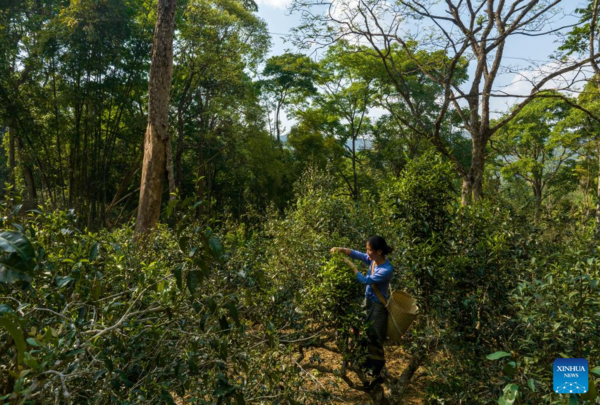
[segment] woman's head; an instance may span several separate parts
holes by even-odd
[[[367,254],[373,259],[373,255],[377,255],[383,257],[391,253],[393,249],[389,246],[387,244],[384,238],[378,235],[374,235],[367,239],[366,244],[367,250]]]

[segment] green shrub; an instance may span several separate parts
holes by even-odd
[[[72,212],[37,212],[22,226],[15,224],[29,240],[35,253],[35,265],[29,281],[0,282],[0,397],[9,402],[140,403],[174,403],[176,395],[191,403],[228,403],[275,393],[283,400],[297,397],[299,376],[293,368],[286,367],[289,352],[285,347],[269,346],[265,328],[251,329],[242,303],[244,298],[235,283],[237,279],[224,264],[225,260],[219,240],[209,229],[201,230],[195,226],[179,228],[178,234],[161,226],[141,244],[133,244],[131,227],[93,234],[81,231]]]

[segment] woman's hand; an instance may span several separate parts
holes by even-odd
[[[333,247],[330,249],[330,253],[333,253],[331,254],[338,252],[342,253],[346,255],[349,255],[350,253],[350,249],[341,247]]]

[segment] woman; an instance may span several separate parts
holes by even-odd
[[[347,248],[335,247],[331,248],[331,253],[340,252],[354,259],[360,260],[369,266],[369,271],[366,276],[360,273],[352,261],[345,259],[355,273],[358,282],[366,285],[365,295],[366,299],[366,316],[365,323],[369,324],[367,331],[368,342],[364,343],[368,346],[368,357],[362,368],[366,369],[370,382],[365,383],[365,388],[369,390],[384,381],[380,374],[385,364],[383,343],[387,333],[387,321],[388,311],[378,295],[381,295],[386,303],[389,298],[389,285],[394,270],[386,257],[393,250],[387,244],[384,238],[377,236],[371,236],[366,243],[366,254]]]

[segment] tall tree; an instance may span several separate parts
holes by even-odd
[[[148,232],[158,223],[162,198],[163,180],[167,167],[168,158],[170,154],[169,120],[169,98],[171,86],[173,58],[173,39],[175,23],[176,0],[159,0],[156,26],[154,34],[149,82],[148,121],[144,146],[144,154],[138,211],[135,229],[137,236]],[[171,167],[169,181],[173,180]]]
[[[369,111],[372,106],[375,93],[375,81],[369,69],[369,65],[362,54],[356,52],[355,48],[349,46],[344,41],[338,45],[330,48],[321,63],[322,77],[319,82],[321,91],[315,102],[332,117],[336,117],[336,137],[344,147],[350,160],[351,166],[351,180],[347,179],[342,172],[342,176],[348,186],[352,198],[358,200],[359,196],[358,171],[359,149],[358,140],[365,137],[371,127]]]
[[[558,6],[565,0],[532,0],[509,2],[498,0],[448,0],[442,3],[432,0],[407,0],[397,1],[360,0],[356,1],[336,0],[295,0],[293,9],[302,11],[304,20],[298,31],[300,44],[309,45],[337,42],[341,37],[370,44],[372,56],[380,60],[394,84],[397,96],[403,100],[415,120],[411,121],[402,118],[410,129],[431,141],[442,154],[452,161],[463,180],[463,204],[481,198],[486,146],[493,135],[505,125],[547,85],[565,73],[581,68],[600,55],[596,52],[580,60],[564,59],[553,60],[553,70],[542,69],[532,82],[532,91],[527,95],[506,93],[497,88],[496,83],[501,69],[506,68],[503,54],[508,39],[525,35],[545,35],[566,29],[566,24],[561,26]],[[403,61],[394,50],[395,46],[403,49],[402,54],[416,64],[418,70],[440,86],[443,90],[437,102],[441,108],[433,118],[428,114],[423,115],[415,106],[415,96],[399,68]],[[444,123],[451,112],[460,115],[462,129],[471,137],[471,158],[469,165],[464,165],[442,137]],[[493,97],[521,96],[519,103],[504,119],[492,122],[492,103]],[[436,63],[423,63],[420,56],[425,52],[441,52],[444,56]],[[474,73],[467,83],[460,79],[465,65],[470,63]],[[313,13],[310,8],[327,6],[325,13]],[[425,23],[428,29],[421,29]]]
[[[281,125],[280,118],[282,110],[285,106],[293,100],[300,101],[311,95],[316,93],[315,81],[317,77],[317,64],[304,55],[300,54],[287,53],[282,55],[274,56],[268,59],[262,74],[267,78],[261,82],[264,92],[270,95],[273,99],[275,106],[274,118],[275,132],[279,146],[282,148],[281,135]]]
[[[196,210],[198,218],[210,215],[211,202],[219,185],[215,178],[216,170],[223,170],[222,162],[231,156],[226,153],[238,150],[226,147],[244,137],[245,127],[256,124],[256,116],[247,113],[257,107],[257,92],[248,75],[248,71],[255,71],[258,64],[263,61],[268,48],[269,40],[266,24],[255,15],[256,7],[253,3],[225,0],[189,0],[181,14],[178,24],[174,58],[173,103],[176,107],[177,139],[174,158],[176,171],[176,183],[182,195],[195,194],[196,201],[201,201]]]
[[[586,54],[590,56],[590,63],[594,72],[594,79],[587,85],[585,90],[579,98],[579,105],[586,107],[581,109],[587,116],[585,120],[588,122],[583,125],[589,130],[592,130],[595,137],[598,162],[600,165],[600,134],[597,129],[600,127],[600,116],[596,113],[597,109],[593,110],[589,110],[590,104],[594,103],[598,96],[593,93],[600,93],[600,64],[596,55],[600,48],[600,26],[599,22],[600,4],[599,0],[587,0],[586,6],[575,11],[580,15],[579,25],[572,29],[569,33],[560,49],[565,52],[565,56],[570,57],[574,54],[578,54],[582,55]],[[596,215],[596,235],[600,237],[600,172],[597,181],[596,198],[597,196]],[[596,86],[595,91],[589,87],[594,85]]]

